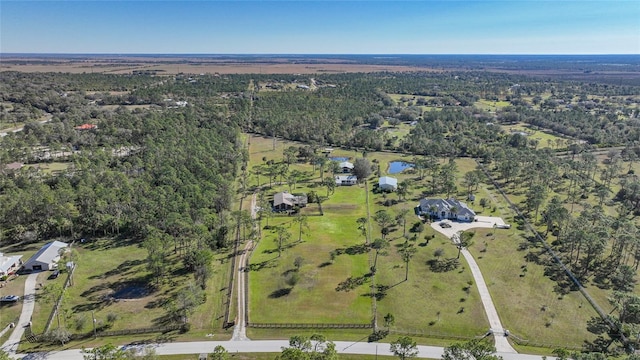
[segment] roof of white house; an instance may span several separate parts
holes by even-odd
[[[63,248],[68,247],[68,244],[63,242],[58,241],[54,241],[44,245],[39,251],[35,254],[25,263],[25,267],[29,266],[32,262],[52,263],[59,255],[59,251]]]
[[[353,169],[354,167],[353,163],[346,161],[339,163],[339,165],[340,167],[345,168],[345,167],[348,168]]]
[[[6,256],[2,253],[0,253],[0,273],[7,273],[9,269],[10,268],[15,264],[19,262],[19,261],[22,257],[22,255],[8,256]]]
[[[357,181],[357,176],[353,175],[339,175],[335,176],[336,181]]]
[[[420,207],[425,211],[430,211],[432,206],[435,208],[436,212],[440,212],[444,211],[449,212],[451,208],[456,207],[456,214],[463,216],[476,216],[475,212],[468,207],[466,203],[453,199],[422,199],[420,202]]]
[[[399,181],[395,178],[387,176],[385,176],[379,178],[379,186],[387,185],[395,187],[397,187],[397,182]]]

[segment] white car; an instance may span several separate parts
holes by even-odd
[[[6,296],[0,297],[0,302],[17,302],[20,298],[19,296],[13,295],[8,295]]]

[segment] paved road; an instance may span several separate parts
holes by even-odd
[[[248,342],[234,341],[176,342],[178,343],[154,344],[149,346],[153,347],[158,355],[171,355],[190,354],[211,353],[217,345],[221,345],[230,353],[234,353],[238,352],[273,353],[281,352],[282,347],[288,347],[288,341],[284,340],[265,340]],[[361,342],[355,343],[351,342],[335,341],[337,351],[344,354],[393,355],[390,351],[390,345],[387,343],[367,343]],[[26,357],[25,359],[75,360],[84,360],[80,350],[68,350],[66,351],[54,352]],[[444,351],[443,347],[425,346],[418,346],[419,354],[419,358],[440,359]],[[502,356],[504,360],[541,360],[542,356],[499,352],[496,354]],[[546,357],[550,360],[555,359],[554,357]]]
[[[0,132],[0,137],[3,137],[9,134],[10,133],[16,133],[24,130],[24,126],[21,127],[17,128],[15,128],[1,129],[4,130]],[[52,117],[49,118],[44,120],[38,121],[39,124],[43,124],[51,121],[52,119]]]
[[[34,308],[35,302],[35,291],[38,273],[33,273],[27,276],[25,283],[25,288],[23,298],[23,302],[21,314],[18,323],[11,334],[8,340],[3,344],[2,348],[8,353],[13,354],[17,351],[18,346],[26,328],[29,325]]]
[[[495,345],[498,352],[507,353],[517,353],[508,341],[496,309],[479,267],[473,257],[466,248],[460,251],[468,263],[481,298],[482,303],[489,322],[490,328],[494,335]],[[436,222],[431,224],[432,228],[446,236],[450,237],[455,244],[459,244],[459,238],[457,232],[477,227],[491,228],[495,224],[505,224],[501,218],[483,217],[476,222],[466,223],[448,222],[453,226],[450,228],[443,228]]]

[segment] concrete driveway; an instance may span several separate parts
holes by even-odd
[[[471,222],[460,222],[448,220],[443,220],[431,223],[431,227],[435,230],[450,238],[455,234],[461,231],[465,231],[474,228],[491,228],[495,225],[502,226],[506,225],[504,221],[501,217],[476,216],[475,221]],[[451,225],[452,227],[444,228],[439,224],[444,223]]]

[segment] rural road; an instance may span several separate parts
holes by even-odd
[[[249,241],[245,246],[239,259],[237,265],[237,286],[236,284],[237,292],[237,316],[233,334],[232,341],[249,341],[246,335],[246,328],[245,303],[246,305],[245,296],[246,296],[245,291],[246,287],[245,283],[246,279],[246,274],[245,270],[247,263],[247,255],[250,251],[254,241]]]
[[[157,355],[174,355],[189,354],[212,353],[215,347],[219,345],[224,347],[230,354],[247,352],[260,353],[278,353],[282,351],[282,347],[289,347],[288,340],[262,340],[249,342],[233,341],[178,342],[174,343],[156,344],[147,345],[155,349]],[[335,341],[337,353],[348,354],[359,354],[392,356],[389,343],[376,343]],[[23,359],[28,360],[42,359],[59,360],[84,360],[80,349],[26,355]],[[443,347],[425,346],[418,346],[418,358],[440,359],[444,351]],[[542,360],[543,356],[496,352],[497,355],[502,356],[504,360]],[[555,357],[546,357],[551,360]]]
[[[17,128],[12,128],[2,129],[2,132],[0,132],[0,137],[3,137],[9,134],[10,133],[16,133],[24,130],[24,126],[21,127]],[[51,117],[45,120],[37,121],[37,123],[42,124],[49,122],[54,118]]]
[[[27,276],[25,283],[25,288],[23,298],[23,302],[21,314],[19,320],[9,338],[2,346],[2,349],[11,354],[15,354],[26,327],[29,326],[35,303],[35,293],[38,273],[33,273]]]
[[[246,312],[247,310],[245,306],[247,304],[245,291],[246,287],[246,275],[247,257],[252,249],[253,241],[250,240],[245,246],[239,259],[236,268],[238,273],[236,278],[237,280],[237,316],[233,334],[231,341],[249,341],[246,335]],[[250,207],[251,218],[255,220],[257,215],[257,207],[256,202],[257,198],[257,194],[255,193],[252,195]]]
[[[460,250],[468,264],[471,271],[489,322],[490,328],[494,336],[496,350],[501,353],[517,353],[515,349],[509,343],[503,327],[481,271],[474,258],[466,248]],[[435,222],[431,224],[433,229],[451,238],[456,245],[460,243],[458,231],[465,230],[476,227],[491,228],[494,223],[499,224],[505,224],[501,218],[479,217],[482,221],[467,223],[449,222],[452,227],[448,228],[443,228],[438,224],[441,222]]]

